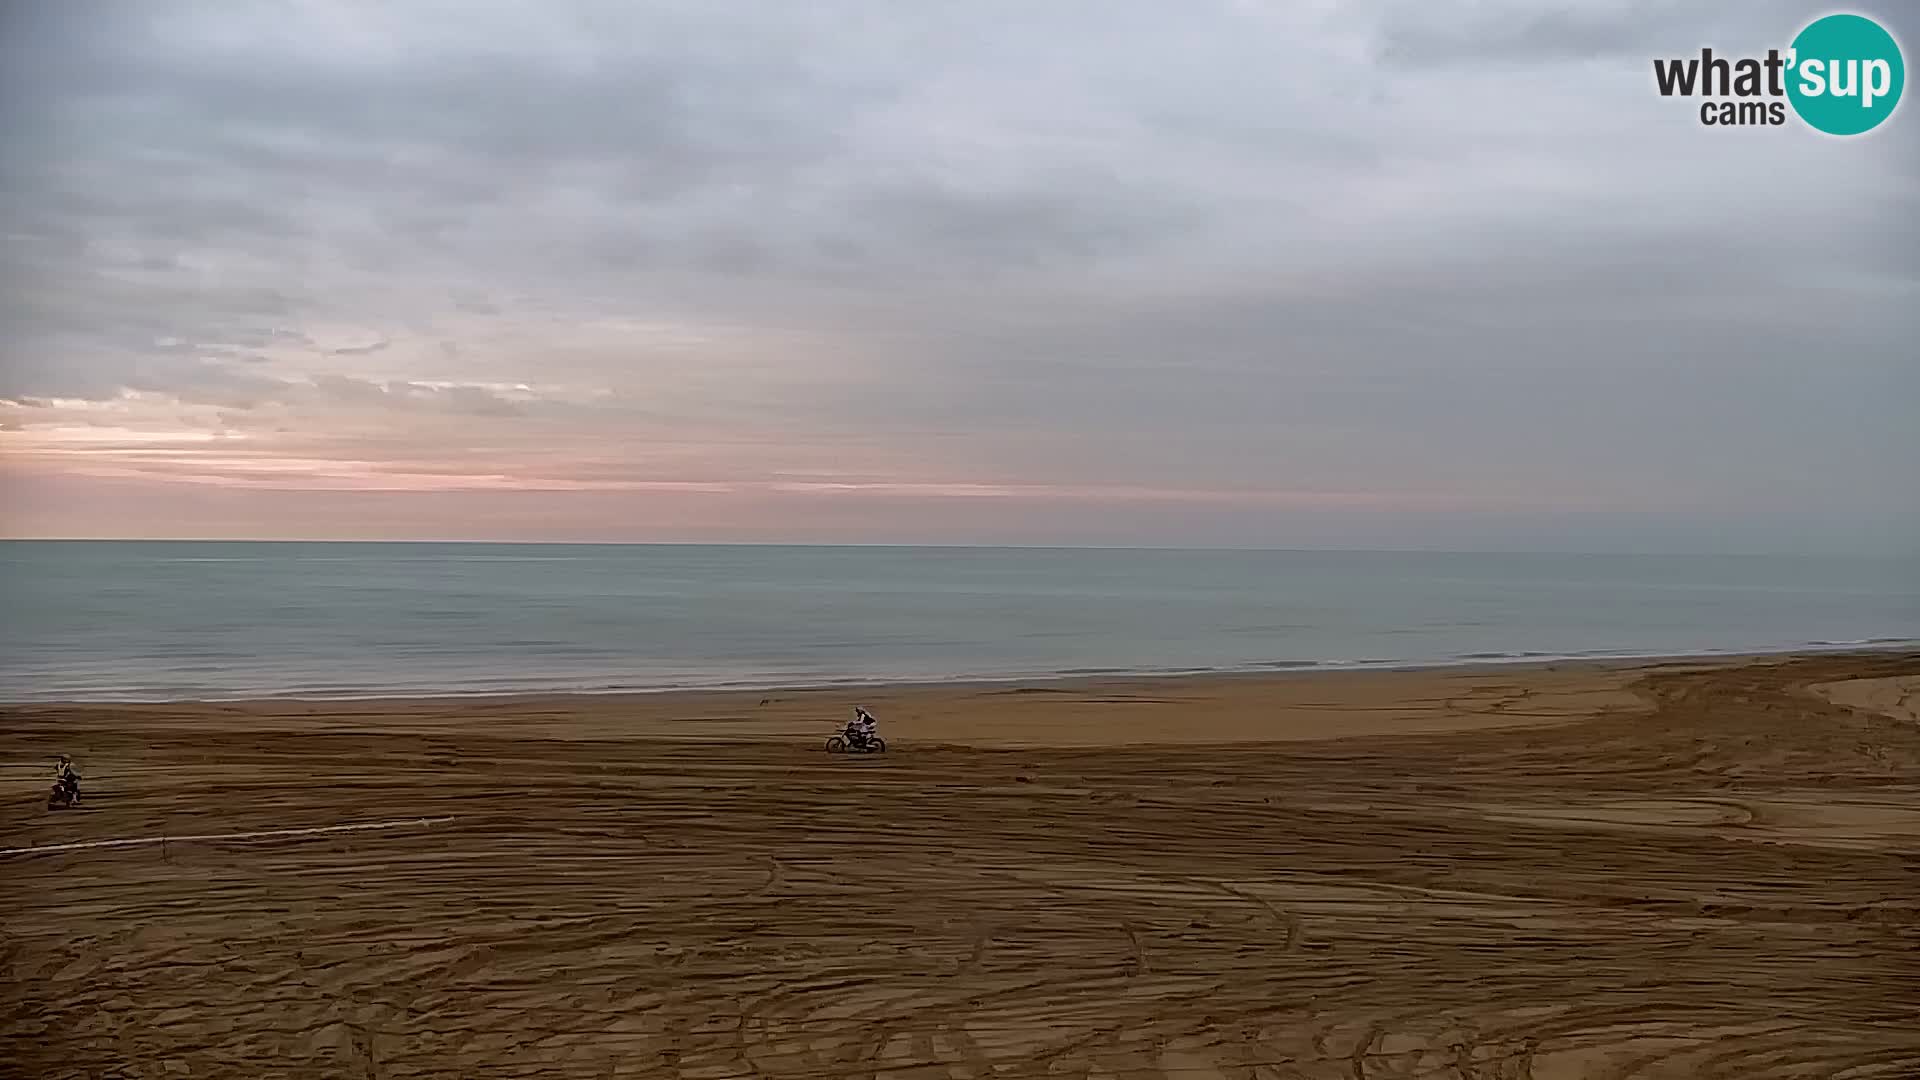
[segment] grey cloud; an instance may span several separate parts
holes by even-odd
[[[1567,60],[1640,53],[1671,46],[1671,31],[1689,21],[1684,12],[1677,17],[1675,4],[1643,3],[1612,11],[1554,9],[1517,5],[1491,18],[1462,20],[1435,12],[1427,17],[1390,24],[1382,35],[1378,54],[1385,63],[1415,66],[1477,61],[1546,64]]]
[[[69,407],[59,402],[110,402],[130,394],[146,394],[187,406],[207,406],[227,410],[222,416],[229,422],[267,407],[343,408],[363,414],[371,412],[423,412],[482,417],[517,417],[536,411],[551,415],[556,409],[575,407],[531,390],[505,391],[489,386],[359,378],[335,373],[321,373],[299,378],[276,378],[200,357],[173,359],[147,358],[116,377],[96,377],[92,373],[64,380],[39,380],[28,393],[15,381],[0,382],[0,399],[19,407],[48,409]]]
[[[308,386],[291,385],[293,401],[305,400],[310,385],[312,395],[322,401],[362,407],[410,409],[419,408],[461,415],[503,417],[522,415],[527,403],[515,400],[497,391],[477,386],[442,386],[403,381],[375,381],[328,374],[313,377]]]
[[[934,251],[939,259],[997,267],[1033,265],[1061,256],[1080,261],[1127,249],[1177,229],[1190,214],[1184,207],[1127,190],[1118,178],[1093,176],[1065,179],[1054,185],[1013,192],[970,192],[928,185],[902,185],[855,194],[850,219],[865,222],[874,236],[885,237],[910,257],[925,259]]]
[[[143,365],[135,369],[124,382],[125,389],[169,396],[181,401],[235,408],[246,408],[272,401],[285,385],[277,380],[207,360],[193,360],[184,363],[160,365]]]
[[[1647,56],[1770,41],[1797,25],[1799,7],[1406,3],[1339,5],[805,5],[722,11],[705,4],[461,5],[456,17],[409,5],[359,5],[341,22],[270,4],[9,5],[0,54],[0,113],[11,136],[0,185],[0,396],[110,402],[126,390],[221,413],[205,422],[285,432],[286,446],[419,457],[427,447],[408,425],[460,417],[466,439],[612,482],[665,462],[846,472],[884,461],[889,478],[1217,487],[1302,479],[1355,488],[1588,492],[1614,500],[1686,491],[1766,503],[1847,496],[1864,507],[1892,465],[1920,458],[1891,390],[1908,383],[1920,174],[1911,108],[1870,142],[1823,142],[1796,130],[1710,134],[1647,88]],[[551,395],[502,391],[518,381],[562,387]]]
[[[1740,5],[1740,11],[1646,0],[1600,0],[1588,3],[1551,6],[1534,3],[1485,4],[1466,8],[1446,4],[1408,3],[1389,6],[1378,35],[1378,59],[1389,65],[1415,67],[1470,63],[1542,65],[1599,59],[1627,58],[1646,64],[1653,56],[1684,55],[1705,46],[1747,46],[1771,32],[1781,44],[1820,7],[1799,0],[1764,0]]]

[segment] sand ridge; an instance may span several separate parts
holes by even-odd
[[[1835,703],[1881,714],[1893,719],[1920,724],[1920,676],[1904,675],[1879,678],[1860,678],[1813,685],[1807,689]]]
[[[1811,687],[1920,675],[1920,655],[1877,654],[1744,663],[1094,684],[866,691],[900,750],[879,759],[829,759],[815,748],[836,695],[690,696],[673,700],[7,708],[0,757],[20,764],[76,748],[97,800],[81,813],[45,815],[22,775],[0,817],[0,846],[308,828],[424,817],[451,819],[432,827],[8,855],[0,925],[6,980],[0,1056],[31,1076],[1307,1077],[1350,1078],[1900,1077],[1920,1075],[1920,836],[1920,728],[1889,715],[1830,703]],[[967,724],[992,703],[1012,718]],[[1079,735],[1104,720],[1107,746]]]

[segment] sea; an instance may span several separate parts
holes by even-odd
[[[225,699],[272,695],[319,697],[826,686],[934,680],[1454,665],[1574,658],[1669,656],[1920,644],[1920,558],[1194,550],[452,543],[0,541],[0,701]]]

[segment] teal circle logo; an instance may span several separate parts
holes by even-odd
[[[1802,29],[1792,42],[1787,95],[1794,110],[1808,125],[1829,135],[1846,136],[1861,134],[1883,123],[1896,109],[1904,87],[1904,61],[1898,44],[1890,33],[1873,20],[1855,14],[1834,14],[1818,19]]]

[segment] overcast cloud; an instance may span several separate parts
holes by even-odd
[[[1919,551],[1920,132],[1911,101],[1874,135],[1832,140],[1800,127],[1715,130],[1652,90],[1651,57],[1781,48],[1820,7],[1774,4],[1356,2],[1348,3],[6,3],[0,28],[0,532],[35,535],[899,541]],[[1909,44],[1920,39],[1912,7],[1871,10]]]

